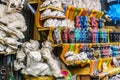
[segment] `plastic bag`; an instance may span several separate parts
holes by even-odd
[[[115,25],[116,23],[117,22],[115,21],[120,20],[120,3],[119,5],[120,1],[120,0],[116,0],[116,3],[115,2],[115,0],[108,0],[108,5],[109,3],[113,3],[115,4],[109,5],[109,9],[108,9],[107,13],[111,18],[114,22]]]

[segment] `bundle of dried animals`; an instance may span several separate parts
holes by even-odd
[[[22,48],[21,50],[17,52],[17,58],[14,63],[14,66],[15,70],[19,70],[22,69],[21,72],[22,74],[27,75],[38,76],[45,76],[45,75],[57,77],[63,77],[62,72],[61,74],[61,70],[60,63],[59,65],[57,59],[54,59],[52,55],[53,55],[52,52],[52,46],[50,41],[43,42],[42,44],[42,48],[40,50],[39,47],[39,43],[37,41],[31,40],[29,41],[31,42],[27,42],[23,43]],[[26,65],[24,65],[25,57],[27,58],[26,61],[27,62]]]
[[[24,32],[25,32],[27,28],[24,17],[23,16],[23,15],[16,11],[20,10],[19,11],[23,8],[23,6],[24,0],[0,0],[5,3],[6,3],[6,5],[4,4],[0,4],[0,9],[1,7],[0,12],[0,35],[1,33],[0,38],[0,52],[5,52],[10,53],[17,50],[19,45],[23,44],[17,40],[22,39],[25,37],[23,33]]]

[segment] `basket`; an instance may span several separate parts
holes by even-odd
[[[55,78],[53,77],[44,76],[36,77],[28,76],[24,76],[25,80],[55,80]]]

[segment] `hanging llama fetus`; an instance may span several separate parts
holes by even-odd
[[[1,0],[1,1],[6,3],[7,5],[7,12],[16,11],[18,11],[22,9],[23,7],[23,3],[24,5],[25,0]]]

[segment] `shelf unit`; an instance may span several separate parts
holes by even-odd
[[[87,79],[86,80],[90,80],[90,75],[91,77],[90,72],[90,65],[85,66],[84,68],[82,67],[80,68],[79,66],[78,68],[70,67],[71,66],[75,65],[76,63],[77,66],[81,64],[81,62],[79,61],[75,61],[71,62],[65,62],[66,66],[67,65],[74,75],[78,75],[82,77],[81,78],[80,80],[84,80],[86,77]],[[40,36],[39,33],[42,32],[47,31],[49,34],[50,28],[46,27],[43,27],[41,26],[42,22],[40,22],[40,15],[39,11],[41,11],[41,9],[39,9],[40,5],[42,2],[40,1],[38,2],[36,3],[38,3],[38,7],[35,15],[35,19],[34,34],[34,39],[40,40]],[[107,80],[108,78],[108,76],[112,76],[116,74],[116,68],[109,68],[108,70],[109,70],[113,71],[113,73],[112,75],[109,71],[109,74],[107,74],[101,77],[102,73],[98,75],[97,75],[93,77],[102,78],[102,80]],[[120,42],[115,42],[111,43],[109,42],[107,43],[86,43],[89,44],[96,45],[100,44],[98,45],[105,44],[112,44],[110,45],[120,44]],[[116,28],[113,26],[107,26],[105,28],[109,31],[111,31]],[[53,47],[61,47],[65,44],[63,43],[61,44],[53,44]],[[117,72],[118,70],[120,74],[120,68],[117,68]],[[74,43],[77,44],[87,44],[85,43]],[[88,65],[90,62],[90,60],[88,60],[87,63]],[[34,4],[34,2],[30,2],[32,3],[28,3],[30,4]],[[72,44],[70,43],[69,43],[67,44]]]

